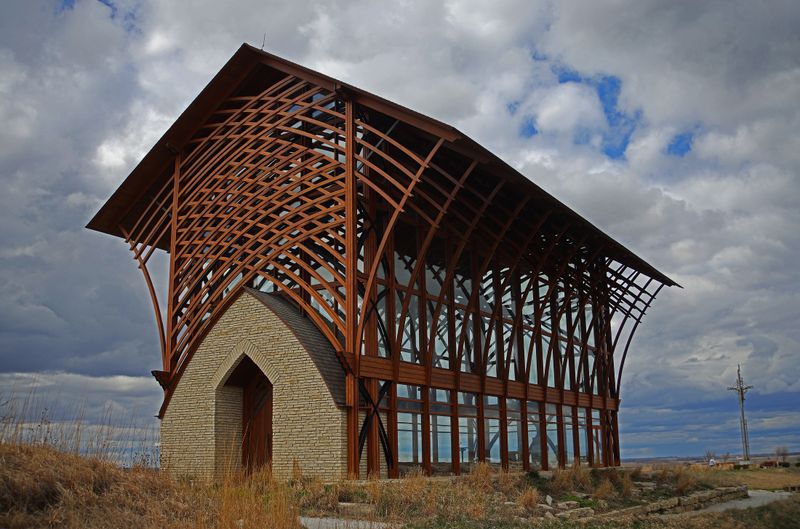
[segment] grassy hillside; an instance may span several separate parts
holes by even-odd
[[[178,482],[151,468],[123,469],[109,462],[62,452],[47,446],[0,444],[0,527],[11,529],[55,527],[89,529],[112,528],[150,529],[173,528],[210,528],[271,527],[282,529],[296,527],[296,508],[289,503],[286,487],[272,481],[263,476],[212,486]]]

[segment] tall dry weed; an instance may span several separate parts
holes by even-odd
[[[600,500],[608,500],[614,497],[616,491],[613,485],[609,479],[605,478],[595,487],[592,493],[592,498]]]
[[[585,492],[589,492],[592,490],[593,482],[591,472],[588,468],[582,466],[576,462],[568,471],[570,480],[574,489]]]
[[[687,493],[692,489],[697,486],[698,482],[695,476],[689,471],[683,468],[679,468],[674,474],[675,486],[675,490],[678,494],[683,495]]]
[[[531,487],[527,487],[519,494],[517,501],[518,505],[528,513],[534,513],[538,508],[540,497],[538,489]]]
[[[627,472],[623,474],[621,484],[621,493],[622,497],[626,498],[632,498],[634,486],[632,473],[627,473]]]
[[[497,474],[497,486],[499,491],[508,498],[513,498],[513,497],[519,489],[521,481],[521,475],[503,470]]]
[[[553,471],[552,478],[550,482],[550,490],[556,494],[562,494],[571,491],[573,488],[572,473],[569,471],[561,469],[557,469]]]
[[[432,515],[436,508],[436,501],[428,479],[420,469],[414,469],[396,482],[383,486],[378,493],[373,487],[372,491],[376,513],[380,516],[392,519],[407,519],[411,517],[427,517]]]
[[[492,466],[484,462],[478,462],[472,468],[466,479],[469,485],[476,490],[487,492],[493,490],[493,480],[495,472]]]

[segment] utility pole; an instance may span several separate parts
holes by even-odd
[[[743,463],[749,464],[750,458],[749,438],[747,424],[745,416],[744,407],[745,393],[754,386],[745,385],[741,375],[741,369],[739,364],[737,367],[737,378],[735,386],[726,388],[729,390],[736,391],[738,395],[740,408],[740,424],[743,453],[742,451]]]

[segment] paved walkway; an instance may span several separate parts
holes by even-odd
[[[794,493],[782,491],[748,490],[748,498],[744,498],[730,501],[709,506],[694,512],[700,513],[709,512],[720,512],[732,509],[743,509],[762,506],[772,502],[789,498]]]
[[[302,517],[300,519],[302,525],[307,529],[395,529],[398,525],[382,522],[377,522],[362,520],[351,520],[328,517],[324,518]]]

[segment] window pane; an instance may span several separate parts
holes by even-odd
[[[527,439],[529,454],[529,461],[531,469],[540,469],[542,465],[541,448],[541,440],[539,418],[539,403],[528,400],[527,408],[528,412],[527,417],[528,425],[528,439]]]
[[[553,469],[559,467],[558,454],[558,427],[556,405],[548,404],[546,406],[546,444],[547,452],[548,468]]]
[[[565,446],[565,465],[570,466],[574,463],[574,444],[573,427],[572,406],[562,406],[563,426],[564,431],[563,434]]]
[[[451,420],[449,416],[439,415],[430,415],[431,452],[431,458],[432,470],[436,473],[445,473],[451,470],[452,453],[451,434]]]
[[[401,470],[407,470],[414,466],[422,465],[422,428],[421,421],[422,415],[418,413],[399,413],[397,414],[398,430],[398,460]]]
[[[477,418],[469,417],[459,417],[459,452],[461,471],[463,473],[469,472],[473,464],[478,461],[478,437]]]
[[[587,429],[587,413],[585,408],[578,408],[577,414],[578,436],[579,440],[580,460],[582,464],[588,464],[589,461],[588,456],[588,435],[589,433]]]
[[[521,466],[522,460],[522,449],[524,441],[522,438],[521,417],[521,401],[517,399],[506,399],[506,406],[507,428],[508,457],[508,461],[510,465]]]
[[[501,463],[500,437],[500,419],[495,419],[485,418],[485,435],[486,457],[486,461],[490,463]]]

